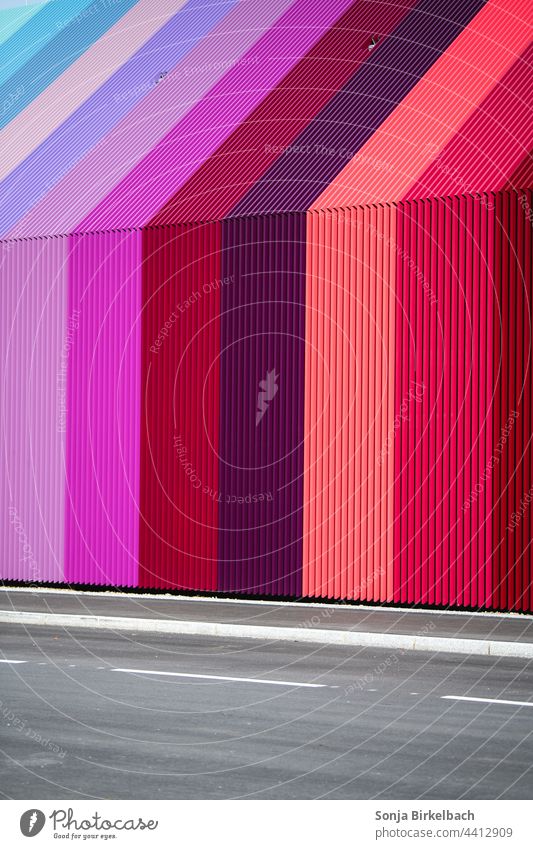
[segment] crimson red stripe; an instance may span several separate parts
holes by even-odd
[[[143,291],[143,364],[142,368],[140,578],[140,586],[206,590],[216,590],[218,530],[218,449],[220,314],[221,279],[220,274],[220,224],[215,223],[197,227],[148,229],[144,234]]]

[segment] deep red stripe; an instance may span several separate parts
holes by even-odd
[[[218,536],[218,453],[220,306],[220,225],[214,223],[198,227],[148,229],[144,235],[143,289],[143,365],[142,369],[140,586],[207,590],[216,590],[216,567]]]

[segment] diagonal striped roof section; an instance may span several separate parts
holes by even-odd
[[[310,0],[163,0],[55,0],[44,5],[0,12],[0,135],[3,153],[0,164],[0,239],[204,220],[289,210],[294,211],[530,186],[533,178],[532,150],[533,6],[526,0],[337,0],[318,6]]]
[[[533,185],[533,147],[531,150],[525,153],[519,165],[510,177],[505,186],[506,189],[516,189],[529,187]]]
[[[66,233],[82,229],[82,222],[98,207],[105,208],[105,199],[124,178],[195,105],[202,100],[219,80],[225,77],[275,21],[291,5],[290,0],[272,0],[265,6],[263,0],[240,0],[206,36],[195,43],[191,30],[184,30],[183,39],[191,48],[169,71],[162,84],[151,89],[114,128],[81,162],[69,166],[61,182],[45,193],[39,203],[6,234],[13,237],[53,233]],[[118,227],[118,217],[108,217]]]
[[[4,9],[0,9],[0,44],[4,42],[9,38],[34,15],[41,9],[44,4],[38,4],[21,6]]]
[[[363,65],[298,138],[295,143],[299,150],[295,156],[282,156],[235,208],[235,214],[257,214],[271,209],[286,210],[306,210],[324,189],[401,102],[483,6],[482,0],[422,0],[412,8],[387,39],[377,46]]]
[[[84,120],[92,122],[91,130],[103,136],[108,130],[107,115],[110,104],[134,98],[133,81],[143,91],[142,84],[150,80],[150,66],[141,69],[144,58],[153,57],[153,74],[168,66],[167,56],[161,54],[164,45],[169,51],[176,48],[171,32],[166,32],[165,26],[186,4],[186,0],[159,0],[156,10],[150,0],[140,1],[100,39],[93,43],[87,51],[48,87],[21,113],[6,126],[3,135],[6,147],[0,166],[0,180],[21,163],[49,137],[67,135],[69,127],[64,125],[69,117],[76,127],[76,136],[88,150],[92,144],[88,126],[80,133]],[[114,78],[115,90],[106,90],[104,83]],[[98,97],[105,97],[105,105],[99,103]],[[82,113],[82,107],[87,110],[87,116]],[[134,80],[126,80],[129,74]],[[72,132],[69,144],[73,143]]]
[[[153,219],[152,224],[164,224],[173,221],[199,220],[227,215],[231,210],[285,151],[291,155],[291,147],[298,136],[365,62],[369,55],[368,45],[377,24],[376,7],[358,2],[352,4],[347,10],[226,140],[191,176]],[[406,13],[405,6],[383,6],[379,22],[381,40],[387,37]]]
[[[531,73],[533,65],[533,47],[531,43],[483,101],[439,154],[433,160],[408,193],[409,198],[432,195],[455,194],[503,188],[507,180],[533,145],[533,103],[531,97]]]
[[[315,0],[295,0],[290,7],[218,83],[161,142],[148,156],[84,223],[86,227],[106,228],[111,220],[133,220],[139,225],[146,223],[174,193],[178,187],[208,159],[234,130],[243,123],[258,105],[301,58],[346,7],[346,0],[331,0],[318,10]]]

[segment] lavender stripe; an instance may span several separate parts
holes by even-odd
[[[483,0],[423,0],[404,19],[382,45],[369,54],[369,58],[345,86],[292,144],[298,152],[291,155],[281,155],[265,175],[234,208],[233,215],[255,214],[265,211],[307,209],[363,145],[484,5]]]

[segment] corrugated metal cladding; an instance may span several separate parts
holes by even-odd
[[[531,548],[533,507],[532,264],[533,192],[528,189],[322,210],[226,218],[220,221],[2,242],[0,300],[2,484],[2,578],[12,580],[181,589],[270,596],[330,598],[532,611]]]

